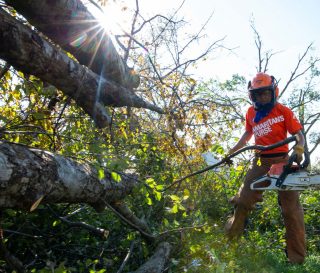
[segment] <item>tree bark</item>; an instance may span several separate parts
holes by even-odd
[[[75,100],[78,105],[84,109],[93,119],[99,127],[105,127],[111,122],[104,108],[104,105],[119,107],[123,106],[127,106],[150,109],[159,113],[164,113],[160,108],[145,101],[139,97],[131,90],[123,87],[110,80],[105,79],[94,73],[86,67],[81,65],[69,57],[59,49],[43,38],[39,34],[23,24],[11,16],[2,9],[0,9],[0,39],[1,43],[0,50],[0,57],[19,70],[25,73],[37,76],[42,80],[53,85]]]
[[[41,203],[87,203],[91,205],[95,208],[104,208],[106,203],[122,199],[130,193],[135,184],[134,176],[121,176],[121,182],[112,181],[110,172],[105,171],[105,179],[99,179],[96,169],[86,164],[81,164],[66,158],[42,150],[32,149],[22,145],[0,142],[0,208],[12,208],[29,210],[37,201],[41,200]]]
[[[155,252],[149,260],[138,269],[135,271],[130,273],[159,273],[163,272],[166,265],[168,261],[171,249],[171,245],[167,242],[163,242],[158,245],[158,246]]]
[[[93,72],[106,78],[112,79],[119,84],[125,87],[132,88],[138,87],[140,78],[131,71],[124,62],[116,50],[109,36],[96,19],[86,8],[80,0],[26,0],[22,1],[10,0],[5,0],[6,3],[14,8],[30,22],[34,26],[48,37],[67,51],[73,54],[81,64],[90,68]]]

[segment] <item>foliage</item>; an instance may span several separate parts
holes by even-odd
[[[237,190],[247,167],[247,161],[239,158],[235,166],[221,168],[190,179],[167,191],[162,191],[174,180],[188,173],[196,167],[200,169],[205,166],[200,154],[207,149],[219,157],[223,155],[230,144],[224,141],[216,143],[211,141],[220,138],[223,130],[226,140],[238,125],[232,122],[222,124],[222,130],[208,131],[212,137],[210,141],[199,138],[190,128],[188,136],[197,145],[193,145],[183,136],[179,136],[179,131],[173,138],[164,128],[169,125],[173,131],[176,127],[175,121],[169,118],[158,123],[156,127],[146,121],[143,127],[136,122],[141,120],[136,112],[134,123],[132,117],[128,117],[126,110],[113,109],[114,123],[112,128],[97,130],[89,119],[71,102],[51,86],[52,91],[48,93],[38,79],[10,71],[3,80],[1,96],[4,103],[1,108],[2,124],[2,137],[7,140],[22,143],[56,152],[90,162],[100,169],[108,168],[116,174],[129,168],[140,174],[141,184],[126,201],[138,217],[144,218],[155,233],[187,226],[206,225],[191,232],[182,230],[179,237],[171,236],[171,240],[177,243],[170,267],[171,272],[242,272],[257,272],[258,268],[265,268],[266,272],[293,272],[291,267],[285,264],[285,257],[282,251],[284,239],[283,226],[276,204],[275,194],[267,194],[263,205],[253,215],[244,239],[237,244],[230,244],[224,238],[222,233],[224,220],[232,212],[228,200]],[[2,225],[5,231],[7,248],[37,272],[48,272],[54,268],[56,272],[102,271],[112,272],[120,266],[132,241],[139,243],[126,268],[136,268],[151,251],[138,234],[122,224],[116,216],[106,212],[98,214],[89,207],[80,205],[62,205],[41,207],[32,214],[19,211],[7,210],[3,212]],[[306,220],[310,255],[302,270],[315,270],[319,264],[315,261],[319,251],[317,228],[318,192],[304,194],[303,200],[306,211]],[[83,221],[96,227],[112,228],[107,239],[96,237],[87,231],[70,227],[56,217],[70,215],[76,222]],[[53,95],[59,98],[50,114],[47,106]],[[213,111],[208,119],[219,121],[223,116]],[[197,93],[210,89],[200,85]],[[217,108],[218,96],[211,103]],[[236,86],[225,83],[231,91]],[[274,249],[267,249],[268,245],[273,245]],[[184,124],[188,123],[187,115],[184,120]],[[196,103],[193,112],[199,107]]]

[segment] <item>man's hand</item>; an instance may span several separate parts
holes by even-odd
[[[227,157],[229,156],[225,157],[225,162],[228,166],[232,166],[233,164],[233,160],[232,160],[229,158]]]
[[[304,147],[301,145],[295,145],[293,148],[294,151],[293,154],[296,155],[297,159],[296,157],[296,161],[299,165],[301,161],[302,161],[304,152]]]
[[[235,151],[234,149],[230,149],[224,158],[225,159],[225,163],[229,166],[233,165],[233,160],[230,158],[229,158]]]

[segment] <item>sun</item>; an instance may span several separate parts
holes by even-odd
[[[129,13],[129,7],[125,4],[118,1],[114,2],[115,1],[107,1],[105,5],[99,10],[96,8],[92,10],[92,14],[96,17],[100,25],[107,33],[114,34],[118,34],[123,33],[126,28],[127,30],[130,25],[130,19],[131,17]]]
[[[115,35],[121,35],[126,34],[125,29],[128,29],[130,18],[127,6],[123,3],[121,5],[121,1],[107,1],[104,7],[99,7],[92,4],[92,2],[84,1],[86,7],[93,17],[87,19],[79,20],[79,24],[85,27],[80,29],[83,31],[74,32],[72,39],[70,43],[73,47],[81,49],[91,54],[93,60],[101,45],[101,43],[105,43],[105,39],[112,39],[113,44],[117,44],[115,40]]]

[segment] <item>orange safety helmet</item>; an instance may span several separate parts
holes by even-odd
[[[254,94],[263,91],[267,90],[271,90],[272,92],[272,99],[271,103],[273,107],[276,102],[276,100],[279,94],[279,89],[277,85],[277,83],[274,77],[269,75],[265,73],[260,72],[255,75],[252,81],[249,81],[248,86],[249,96],[256,110],[260,110],[261,106],[258,105],[254,98]]]

